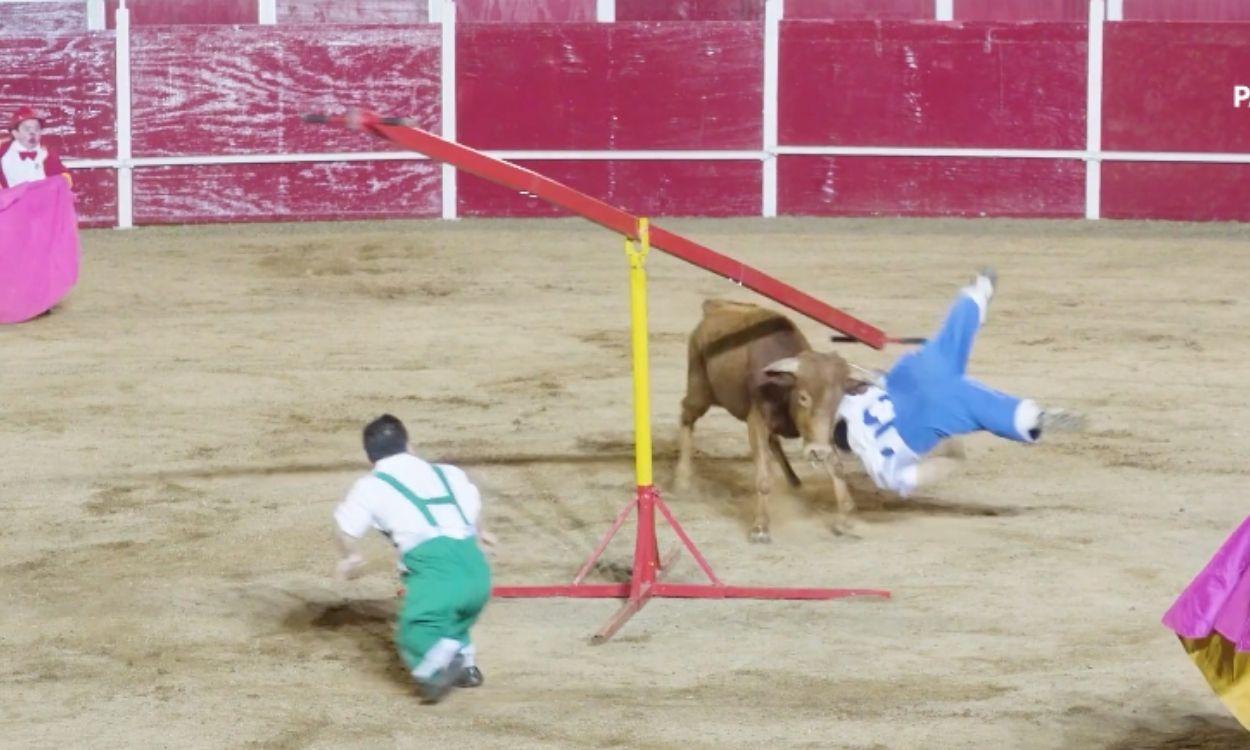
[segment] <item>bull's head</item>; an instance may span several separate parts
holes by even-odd
[[[803,452],[807,460],[825,462],[832,453],[831,439],[836,412],[850,377],[850,370],[846,361],[838,354],[809,351],[776,361],[764,368],[764,376],[780,390],[792,421],[804,443]]]

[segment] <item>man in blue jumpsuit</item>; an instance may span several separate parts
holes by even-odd
[[[962,289],[937,334],[922,347],[901,357],[882,379],[844,397],[838,409],[834,441],[841,450],[855,452],[876,485],[905,497],[946,474],[958,457],[943,455],[945,439],[982,430],[1021,443],[1035,443],[1046,430],[1080,429],[1084,422],[1078,415],[1058,409],[1042,409],[1036,402],[993,390],[966,375],[968,359],[997,283],[995,272],[986,269],[975,276],[972,284]]]

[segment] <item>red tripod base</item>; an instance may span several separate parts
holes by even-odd
[[[619,598],[627,600],[621,608],[594,636],[592,643],[605,643],[652,598],[720,599],[825,600],[858,596],[890,598],[890,592],[876,589],[755,587],[726,585],[717,578],[706,561],[661,499],[653,486],[637,487],[636,499],[623,509],[570,584],[549,586],[498,586],[493,589],[493,595],[502,598]],[[588,584],[582,582],[635,506],[639,512],[633,571],[630,583]],[[665,583],[660,579],[671,567],[683,547],[678,548],[662,562],[658,555],[653,511],[657,508],[710,581],[706,584]]]

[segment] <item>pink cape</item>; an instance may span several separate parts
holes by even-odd
[[[77,281],[80,249],[73,194],[65,179],[59,175],[0,191],[0,324],[24,322],[49,310],[66,296]]]
[[[1180,636],[1191,639],[1205,638],[1214,632],[1223,636],[1240,652],[1250,651],[1250,550],[1250,518],[1247,518],[1219,549],[1211,560],[1179,597],[1164,616],[1162,623]]]

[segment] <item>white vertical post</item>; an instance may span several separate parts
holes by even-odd
[[[116,88],[116,129],[118,169],[117,180],[118,228],[129,228],[133,226],[133,200],[131,128],[130,24],[129,12],[123,0],[116,12],[115,46]]]
[[[616,21],[616,5],[615,0],[596,0],[596,22],[609,23]]]
[[[953,21],[954,17],[954,0],[935,0],[935,20],[940,21]]]
[[[1089,12],[1087,79],[1087,119],[1085,215],[1087,219],[1099,219],[1101,214],[1101,156],[1103,69],[1103,38],[1105,11],[1104,0],[1091,0]]]
[[[763,124],[762,200],[762,216],[773,217],[777,216],[778,181],[779,105],[779,44],[780,22],[783,10],[783,0],[765,0],[764,37]]]
[[[428,0],[428,22],[432,24],[435,23],[440,23],[442,18],[442,5],[444,0]]]
[[[441,97],[441,136],[445,139],[455,141],[457,136],[456,117],[457,102],[456,97],[456,8],[454,0],[442,0],[440,11],[441,35],[441,73],[440,77]],[[441,168],[442,188],[442,219],[457,219],[457,170],[449,164],[443,164]]]
[[[277,21],[276,16],[276,0],[258,0],[258,23],[261,25],[276,25]]]
[[[1123,20],[1123,4],[1124,0],[1107,0],[1106,13],[1106,20],[1116,22]]]
[[[104,0],[86,0],[87,14],[87,28],[91,31],[97,31],[106,29],[106,17]]]

